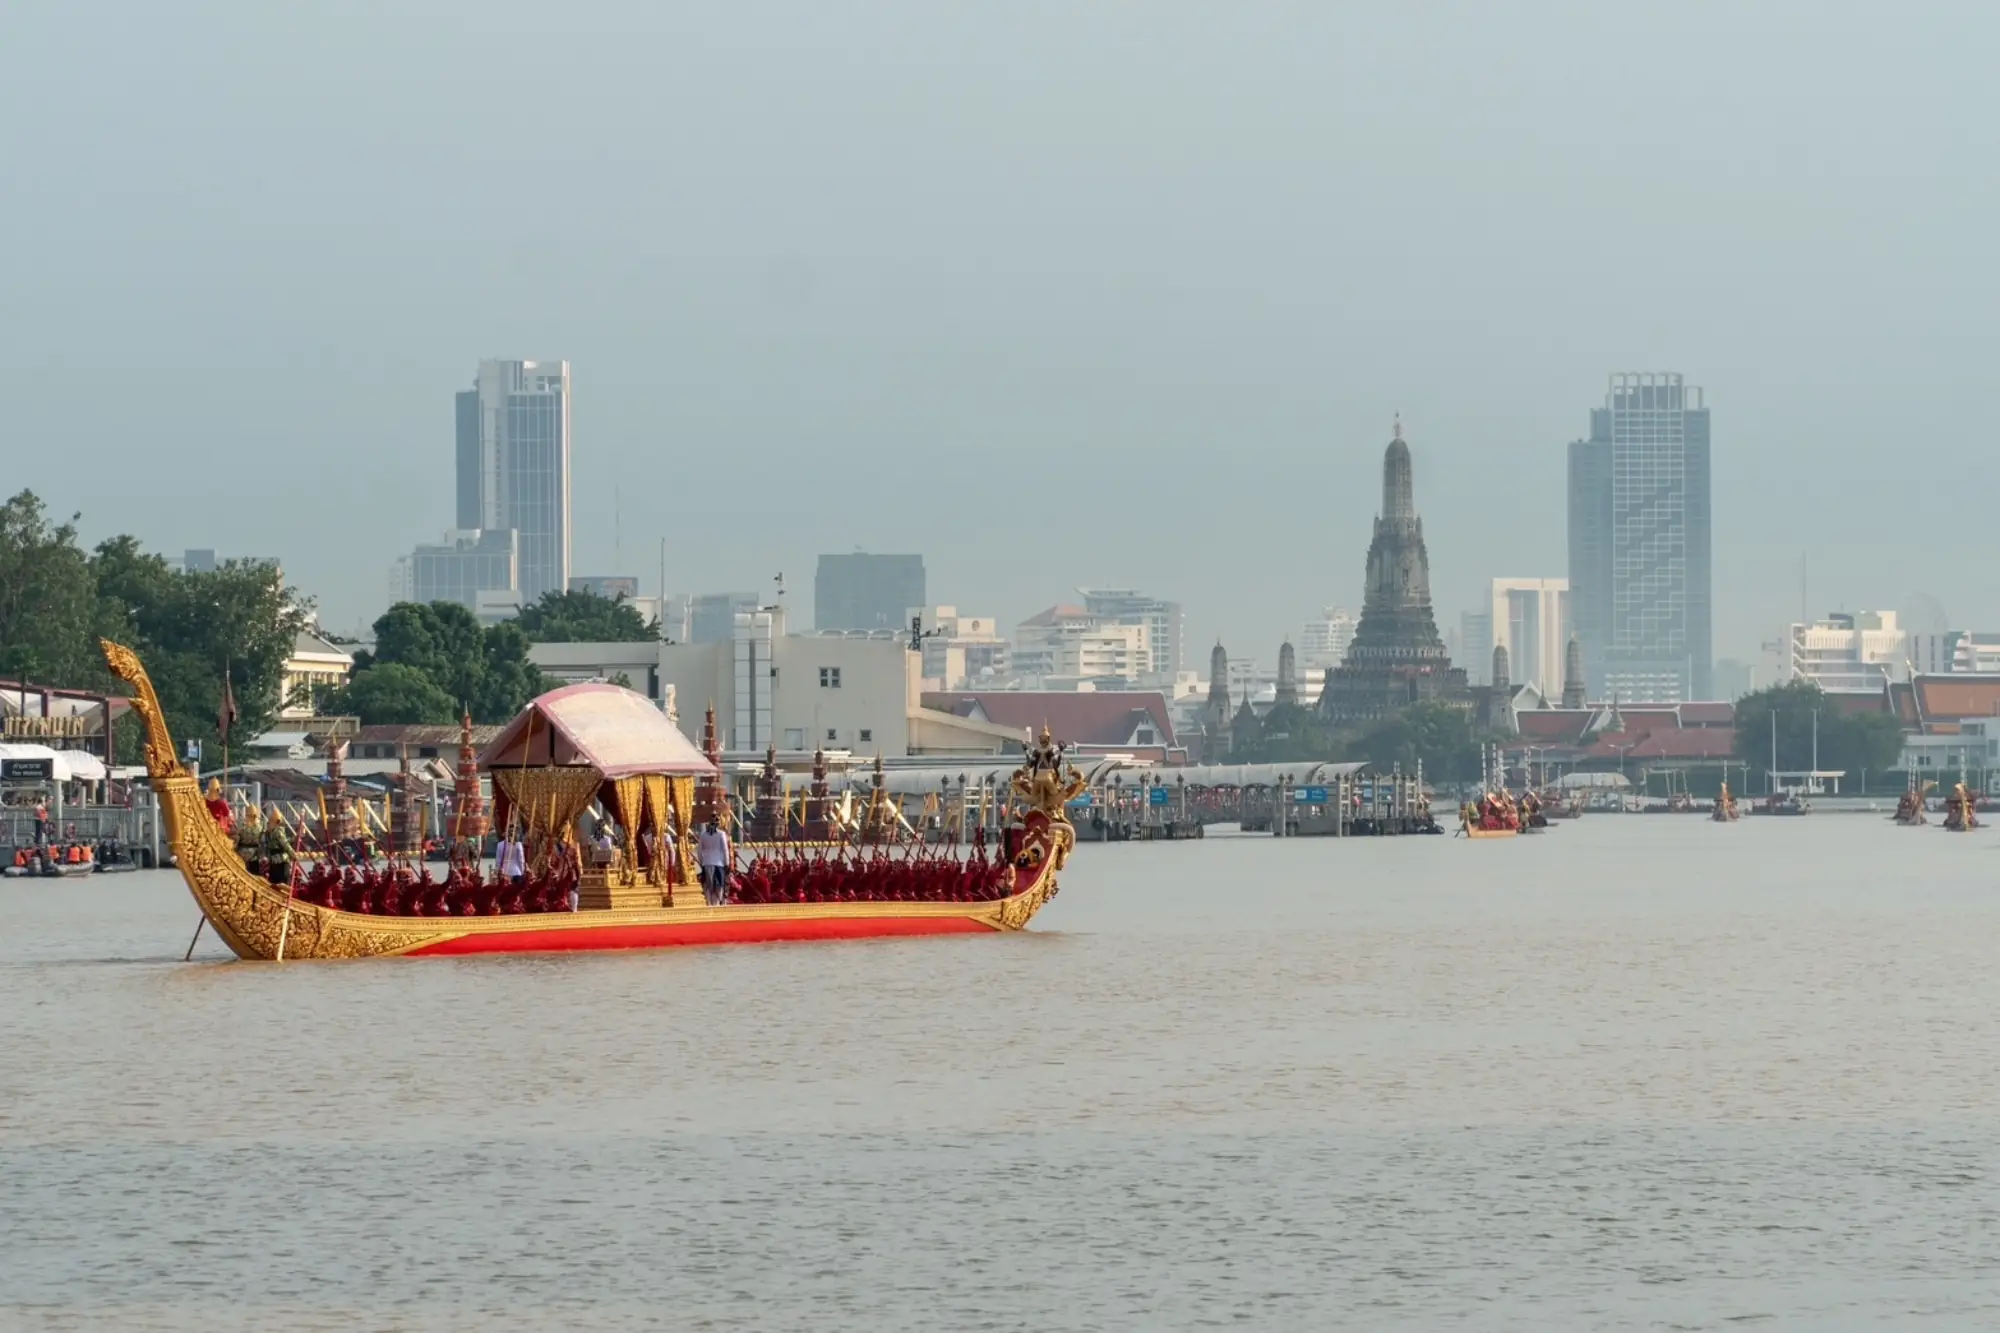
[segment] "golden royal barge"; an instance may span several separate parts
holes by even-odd
[[[944,934],[981,934],[1021,930],[1053,895],[1075,839],[1064,806],[1085,784],[1045,729],[1011,782],[1017,817],[979,879],[991,896],[938,902],[910,889],[908,865],[883,854],[835,862],[843,889],[828,900],[706,904],[693,862],[694,784],[714,769],[644,698],[612,686],[571,686],[536,700],[487,751],[519,766],[496,772],[496,808],[510,794],[515,817],[556,846],[574,846],[574,820],[599,799],[624,827],[654,835],[631,840],[674,849],[658,858],[622,857],[610,867],[580,869],[579,910],[527,910],[502,908],[489,892],[447,908],[443,894],[414,893],[398,905],[424,913],[346,910],[300,897],[296,882],[274,884],[248,867],[202,797],[197,778],[180,764],[154,689],[136,653],[107,641],[102,648],[112,671],[130,684],[146,734],[145,759],[181,873],[206,920],[239,957],[256,961],[665,948],[677,946]]]

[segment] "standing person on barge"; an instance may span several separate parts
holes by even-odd
[[[495,851],[496,874],[507,883],[519,886],[525,882],[526,874],[525,848],[514,828],[510,826],[503,835]]]
[[[726,901],[728,872],[732,856],[732,849],[729,835],[720,828],[716,820],[711,819],[699,835],[698,849],[705,899],[710,906],[721,906]]]
[[[294,850],[287,823],[282,813],[274,803],[266,807],[263,824],[262,849],[268,881],[275,885],[285,885],[290,883]]]

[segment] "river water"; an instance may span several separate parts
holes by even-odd
[[[228,964],[212,940],[181,963],[196,912],[173,873],[0,885],[0,1329],[1101,1329],[1813,1329],[2000,1326],[2000,968],[2000,833],[1954,836],[1863,818],[1741,821],[1598,816],[1517,841],[1212,839],[1081,849],[1056,900],[1023,935],[590,956],[282,965]]]

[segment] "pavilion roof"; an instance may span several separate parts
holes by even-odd
[[[719,772],[693,743],[676,728],[651,701],[633,691],[599,681],[569,685],[534,698],[479,755],[480,768],[586,765],[608,778],[647,774],[701,775]]]

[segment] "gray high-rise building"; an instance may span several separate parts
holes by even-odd
[[[858,552],[847,554],[819,556],[814,585],[814,628],[818,630],[852,630],[907,629],[909,616],[927,605],[925,568],[920,554],[873,554]]]
[[[1700,388],[1685,385],[1680,373],[1612,374],[1604,407],[1592,410],[1590,437],[1570,443],[1568,476],[1571,613],[1592,697],[1630,702],[1667,702],[1712,697],[1712,663],[1710,416]]]
[[[522,604],[568,587],[571,545],[570,445],[570,370],[568,362],[484,360],[479,365],[474,388],[457,394],[457,527],[463,531],[513,529],[519,533],[519,593]]]
[[[662,616],[663,631],[670,640],[685,644],[704,644],[729,642],[733,639],[736,615],[759,611],[762,600],[755,591],[697,594],[674,594],[668,597]]]
[[[440,544],[416,546],[410,558],[410,597],[420,603],[443,601],[456,603],[476,612],[483,610],[481,593],[504,593],[514,588],[518,580],[518,534],[512,529],[458,531],[447,532]]]

